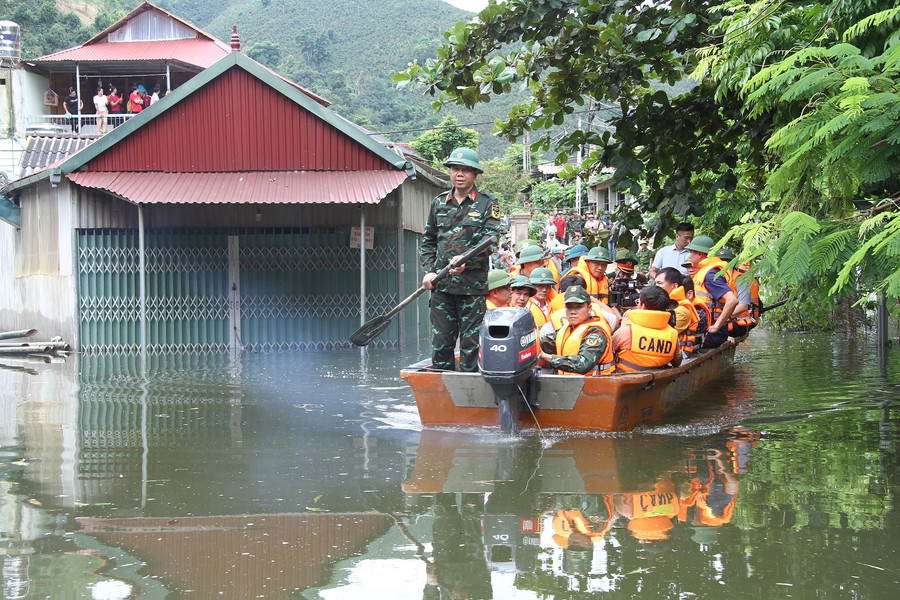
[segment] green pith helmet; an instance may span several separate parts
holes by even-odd
[[[709,254],[710,249],[715,245],[715,240],[709,236],[701,235],[693,238],[690,244],[686,248],[687,250],[691,250],[707,254]]]
[[[727,247],[721,247],[715,254],[715,256],[722,259],[726,261],[732,261],[735,257],[734,252]]]
[[[523,275],[518,275],[512,279],[511,284],[512,289],[521,288],[526,288],[533,297],[537,290],[533,284],[529,280],[529,278]]]
[[[596,246],[589,251],[584,257],[586,261],[592,261],[608,263],[612,262],[607,248],[603,246]]]
[[[534,285],[555,285],[556,283],[551,271],[546,268],[537,268],[532,271],[529,277],[530,283]]]
[[[512,281],[507,271],[500,269],[496,269],[489,272],[487,277],[488,291],[506,286]]]
[[[477,152],[469,148],[461,147],[453,150],[443,164],[445,166],[458,165],[467,166],[475,169],[478,173],[482,173],[483,169],[480,164]]]
[[[522,249],[516,262],[517,266],[523,264],[530,262],[537,262],[549,258],[544,249],[537,245],[533,245]]]
[[[530,246],[538,246],[541,244],[537,241],[532,239],[526,239],[520,243],[517,247],[517,253],[516,251],[517,257],[521,252],[521,251]]]

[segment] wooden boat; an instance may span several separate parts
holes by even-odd
[[[656,421],[730,367],[734,356],[735,344],[702,352],[684,361],[681,366],[638,373],[595,376],[562,375],[542,372],[538,375],[539,388],[533,407],[521,409],[516,416],[520,428],[559,428],[610,431],[628,431],[639,424]],[[416,401],[421,422],[426,426],[498,426],[502,422],[494,390],[479,373],[441,372],[430,370],[430,359],[401,370],[401,375],[411,387]]]

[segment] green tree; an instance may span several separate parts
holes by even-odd
[[[522,192],[531,182],[530,173],[523,172],[522,161],[523,146],[519,145],[512,145],[507,151],[503,158],[484,159],[480,161],[484,169],[484,173],[479,178],[479,187],[491,193],[497,198],[505,212],[510,212],[522,206],[521,198]]]
[[[281,62],[282,51],[279,45],[275,43],[267,41],[261,41],[250,47],[247,51],[247,55],[262,64],[273,69]]]
[[[431,163],[439,165],[447,158],[452,150],[459,147],[467,147],[478,150],[478,133],[472,129],[460,127],[457,117],[448,114],[435,128],[425,132],[412,142],[411,146]]]
[[[498,133],[517,140],[526,130],[542,133],[536,144],[565,158],[584,146],[593,146],[582,168],[589,173],[613,166],[616,180],[636,201],[618,211],[615,219],[631,229],[643,225],[643,215],[656,214],[650,226],[660,233],[670,230],[675,221],[690,218],[744,253],[739,259],[759,259],[753,273],[771,277],[772,287],[794,289],[812,298],[830,293],[854,299],[876,288],[900,298],[900,160],[900,94],[897,89],[900,72],[900,9],[886,0],[743,1],[650,3],[624,0],[613,3],[587,3],[576,0],[510,1],[489,6],[472,21],[451,27],[436,59],[413,65],[395,78],[401,86],[416,84],[435,97],[434,107],[450,103],[473,106],[522,87],[530,91],[531,98],[514,106],[497,125]],[[606,111],[612,129],[602,132],[573,131],[552,139],[549,129],[591,102]],[[662,89],[690,75],[701,84],[684,93]]]

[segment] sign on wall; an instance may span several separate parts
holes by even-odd
[[[351,227],[350,248],[356,249],[360,249],[360,227]],[[374,248],[374,227],[367,227],[365,229],[365,247],[368,251]]]

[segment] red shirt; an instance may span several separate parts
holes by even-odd
[[[140,113],[143,109],[143,102],[139,92],[135,92],[130,95],[131,107],[131,113]]]
[[[556,227],[556,232],[557,237],[565,237],[566,229],[566,222],[564,218],[560,217],[558,219],[553,221],[553,222]]]

